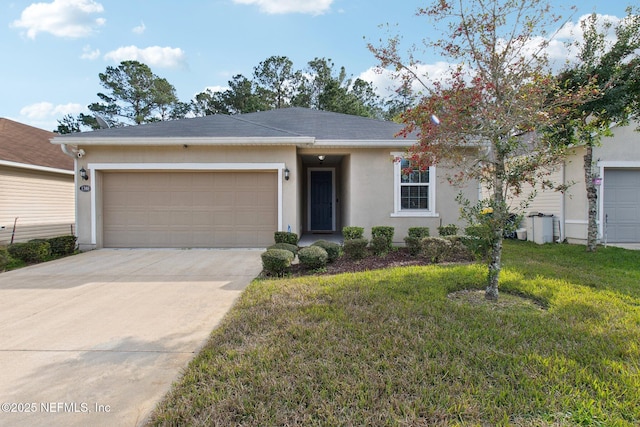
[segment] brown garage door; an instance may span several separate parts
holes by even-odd
[[[273,234],[277,229],[277,174],[272,172],[105,172],[102,177],[103,181],[102,205],[103,215],[103,247],[166,247],[170,248],[209,247],[264,247],[273,243]]]

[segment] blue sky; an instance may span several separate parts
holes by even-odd
[[[103,91],[97,76],[109,66],[116,66],[123,60],[134,59],[146,63],[156,75],[165,78],[176,87],[179,98],[186,102],[207,88],[224,87],[233,75],[242,74],[251,78],[254,67],[269,56],[282,55],[291,58],[295,69],[304,69],[308,61],[318,57],[331,58],[337,67],[344,66],[350,76],[371,79],[382,91],[387,84],[383,77],[370,71],[376,64],[365,43],[387,37],[387,32],[379,27],[386,24],[395,25],[407,41],[418,41],[426,36],[436,36],[426,19],[414,16],[417,8],[431,3],[424,0],[187,0],[42,0],[38,1],[3,0],[0,5],[0,43],[3,58],[0,62],[0,116],[52,131],[64,115],[88,112],[87,105],[98,100],[96,93]],[[630,0],[576,0],[578,10],[573,19],[592,12],[622,17]],[[569,1],[551,0],[558,12],[568,16]],[[435,69],[440,58],[423,57],[423,61]]]

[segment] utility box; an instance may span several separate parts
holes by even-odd
[[[550,243],[553,242],[553,215],[547,215],[538,213],[528,215],[527,240],[529,241],[533,241],[538,244]]]

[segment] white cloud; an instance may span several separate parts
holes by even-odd
[[[139,61],[151,67],[154,66],[164,68],[179,68],[185,66],[186,62],[186,56],[183,49],[177,48],[154,46],[145,48],[141,48],[134,46],[128,46],[119,48],[105,54],[104,58],[108,60],[112,60],[118,63],[127,60],[134,60]]]
[[[49,33],[55,36],[70,38],[80,38],[88,36],[95,32],[96,28],[105,24],[105,18],[94,18],[93,15],[102,13],[104,9],[102,5],[92,0],[55,0],[50,3],[33,3],[22,11],[20,18],[12,23],[10,27],[24,28],[28,38],[35,39],[38,33]]]
[[[93,50],[92,51],[91,46],[88,45],[83,48],[83,52],[81,56],[81,59],[85,59],[92,60],[98,59],[100,55],[100,50],[98,49]]]
[[[334,0],[233,0],[236,4],[255,5],[259,6],[260,10],[265,13],[270,14],[301,13],[318,15],[327,12]]]
[[[142,34],[145,32],[146,28],[146,27],[143,21],[140,25],[133,28],[132,31],[133,33],[138,34]]]
[[[20,111],[20,115],[32,120],[43,120],[53,118],[62,118],[63,115],[69,114],[76,115],[84,111],[85,109],[81,104],[71,103],[60,105],[55,105],[49,102],[40,102],[23,107]]]
[[[376,93],[383,98],[388,98],[395,95],[395,90],[399,88],[400,81],[397,77],[397,73],[390,70],[373,67],[363,72],[358,76],[363,80],[372,83],[376,89]],[[424,84],[429,85],[435,81],[443,81],[450,73],[452,66],[450,63],[440,61],[433,64],[418,64],[413,67],[413,72],[421,79]],[[412,92],[416,94],[423,92],[427,89],[417,81],[413,81]]]

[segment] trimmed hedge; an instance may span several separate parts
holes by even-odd
[[[350,240],[358,239],[362,239],[364,235],[364,229],[363,227],[353,226],[346,226],[342,228],[342,231],[343,237],[345,241]]]
[[[421,243],[423,238],[429,237],[430,233],[429,227],[410,227],[408,230],[408,236],[404,238],[405,243],[408,248],[410,255],[414,256],[418,256],[422,252],[422,248]]]
[[[24,243],[15,243],[9,246],[8,249],[9,254],[14,258],[30,263],[46,261],[51,255],[51,245],[47,240],[37,239]]]
[[[314,246],[318,246],[322,248],[327,252],[328,258],[329,263],[333,262],[340,256],[341,246],[337,243],[324,240],[318,240],[311,245]]]
[[[293,253],[291,251],[283,249],[268,249],[267,251],[261,254],[262,263],[265,270],[280,277],[283,276],[290,267],[294,257]]]
[[[277,243],[273,245],[272,245],[267,248],[267,250],[272,249],[282,249],[287,250],[293,253],[294,257],[297,255],[298,251],[298,246],[292,244],[286,243]]]
[[[297,255],[301,265],[308,269],[317,269],[325,267],[327,263],[329,257],[327,251],[321,247],[312,245],[312,246],[301,248]]]
[[[373,226],[372,229],[372,237],[371,244],[374,254],[379,255],[384,255],[392,250],[393,246],[394,227],[388,226]]]
[[[4,271],[5,268],[11,263],[12,259],[7,249],[3,248],[0,248],[0,271]]]
[[[437,263],[447,259],[452,249],[452,244],[450,240],[444,238],[438,237],[426,237],[421,241],[423,255],[432,262]]]
[[[274,233],[274,237],[275,243],[286,243],[294,245],[297,245],[298,241],[298,237],[297,233],[289,232],[278,231]]]
[[[344,240],[344,252],[346,256],[352,259],[360,259],[364,258],[367,254],[367,247],[368,243],[367,239],[361,238]]]
[[[438,228],[439,236],[443,237],[456,235],[458,231],[458,226],[454,224],[448,224],[450,225],[440,226]]]
[[[75,251],[77,238],[73,235],[66,235],[64,236],[60,236],[48,239],[52,256],[63,256],[72,254]]]

